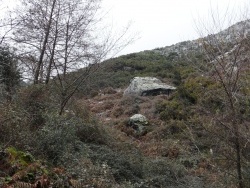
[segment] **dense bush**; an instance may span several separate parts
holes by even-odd
[[[111,169],[116,181],[119,182],[128,181],[135,182],[139,181],[142,177],[142,159],[139,153],[137,151],[134,155],[132,152],[130,153],[125,154],[121,152],[116,152],[111,149],[107,147],[101,147],[96,145],[92,145],[90,148],[92,152],[90,154],[90,158],[97,163],[101,163],[106,162],[111,168]]]
[[[18,147],[23,148],[27,145],[28,145],[29,141],[33,139],[33,137],[32,133],[30,129],[30,120],[28,116],[27,117],[27,112],[15,104],[13,104],[8,106],[2,105],[0,105],[0,143],[3,145],[8,146],[12,145]]]
[[[43,116],[47,110],[54,110],[53,104],[55,104],[51,102],[50,97],[49,90],[45,87],[41,85],[37,85],[35,86],[30,86],[26,88],[24,88],[19,92],[18,97],[19,100],[16,101],[19,108],[26,112],[30,122],[30,128],[34,130],[38,128],[43,126],[45,122],[45,120]]]
[[[15,54],[7,47],[0,47],[0,86],[2,91],[1,94],[1,98],[2,96],[5,98],[9,101],[11,101],[13,96],[15,92],[16,87],[20,84],[21,79],[21,75],[19,70],[17,66],[17,59],[15,58]]]
[[[55,164],[59,164],[58,163],[64,153],[71,150],[72,151],[76,145],[77,141],[76,130],[76,123],[80,123],[79,121],[71,119],[68,120],[61,117],[49,116],[46,118],[46,122],[44,126],[37,132],[37,136],[36,143],[34,143],[37,155],[42,155],[46,158],[51,162]]]
[[[36,149],[36,153],[45,157],[50,161],[56,164],[61,161],[60,160],[64,153],[73,153],[80,149],[78,147],[80,143],[105,144],[108,142],[108,137],[104,130],[99,127],[98,125],[85,123],[82,119],[76,117],[72,117],[53,115],[47,115],[45,124],[42,128],[37,131],[37,138],[34,143]]]
[[[179,87],[178,92],[180,98],[183,99],[192,104],[198,104],[203,106],[213,111],[219,110],[223,110],[223,106],[222,93],[220,92],[221,86],[217,83],[212,80],[211,79],[204,76],[200,76],[196,75],[197,76],[191,76],[185,80],[185,82]]]
[[[189,106],[187,106],[181,101],[179,101],[175,99],[171,100],[165,100],[164,102],[160,102],[156,104],[156,113],[160,114],[160,118],[165,121],[173,119],[176,120],[185,120],[190,117],[190,111]]]

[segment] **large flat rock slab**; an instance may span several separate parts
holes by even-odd
[[[124,95],[136,95],[143,96],[150,95],[169,94],[171,91],[176,90],[176,87],[171,86],[166,84],[162,82],[158,79],[154,77],[136,77],[132,79],[130,84],[126,90],[124,91]]]

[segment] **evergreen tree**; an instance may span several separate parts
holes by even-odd
[[[17,66],[17,61],[14,55],[10,50],[9,48],[5,47],[0,47],[0,82],[1,86],[2,94],[7,100],[7,101],[11,101],[12,100],[12,96],[14,93],[16,87],[20,82],[20,80],[21,76]]]

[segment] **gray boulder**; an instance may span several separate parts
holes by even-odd
[[[136,132],[137,135],[140,136],[144,135],[146,132],[146,126],[150,125],[149,124],[148,121],[146,117],[140,114],[137,114],[133,115],[131,118],[130,116],[129,122],[129,126],[133,128]]]
[[[136,78],[132,79],[130,84],[128,88],[124,91],[124,95],[133,95],[146,96],[150,95],[154,96],[155,95],[164,94],[169,95],[171,91],[176,90],[176,88],[172,86],[170,86],[162,82],[158,79],[153,77],[134,77]]]

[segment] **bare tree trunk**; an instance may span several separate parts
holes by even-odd
[[[67,70],[68,56],[68,49],[69,35],[69,19],[66,26],[66,34],[65,38],[66,36],[65,47],[65,52],[64,63],[63,74],[64,78],[65,78]]]
[[[47,72],[46,77],[45,84],[48,84],[50,79],[52,66],[54,60],[54,56],[56,43],[56,38],[55,38],[53,43],[53,47],[50,58],[48,68],[47,67]]]
[[[239,188],[244,188],[242,173],[242,168],[241,163],[242,165],[241,156],[241,148],[239,138],[239,134],[238,125],[235,125],[235,142],[236,156],[237,172],[238,176],[238,180]]]
[[[56,45],[58,36],[58,32],[57,23],[56,24],[56,31],[53,43],[53,48],[52,46],[51,54],[48,67],[47,72],[45,83],[46,84],[48,84],[50,79],[52,66],[54,59]]]
[[[38,84],[39,80],[39,76],[41,69],[42,64],[43,62],[43,58],[45,53],[46,47],[48,40],[50,32],[52,20],[52,18],[55,6],[56,0],[53,0],[53,5],[52,3],[51,11],[48,24],[46,30],[45,36],[42,47],[41,52],[37,66],[34,77],[34,84]]]
[[[90,74],[91,74],[97,71],[99,67],[94,64],[94,66],[91,65],[87,68],[86,69],[85,73],[80,76],[76,79],[75,79],[73,83],[67,87],[68,91],[72,86],[73,88],[74,89],[69,92],[67,94],[65,89],[63,89],[61,94],[62,98],[60,106],[59,115],[62,115],[65,107],[74,94],[75,94],[80,86],[81,85],[89,78]],[[60,81],[62,81],[61,78]],[[61,84],[62,86],[62,83]]]

